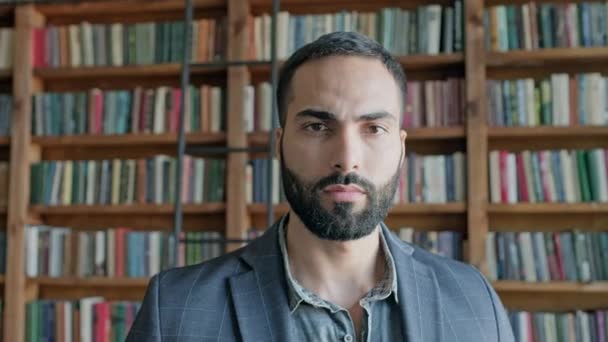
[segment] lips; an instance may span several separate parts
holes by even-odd
[[[332,185],[325,188],[324,191],[330,198],[337,202],[351,202],[355,201],[366,194],[363,189],[358,186],[354,185]]]

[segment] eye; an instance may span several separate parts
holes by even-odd
[[[317,122],[318,123],[313,123],[306,126],[305,127],[306,130],[313,132],[323,132],[328,130],[328,128],[325,124]]]
[[[368,131],[373,134],[378,134],[388,132],[383,126],[377,125],[372,125],[368,126]]]

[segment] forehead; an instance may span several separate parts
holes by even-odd
[[[296,113],[306,109],[315,109],[328,111],[344,119],[378,111],[386,111],[398,119],[400,115],[401,100],[400,89],[392,75],[381,61],[373,58],[356,56],[331,56],[307,62],[300,66],[295,72],[291,82],[290,98],[287,107],[288,111],[287,120],[293,120]]]

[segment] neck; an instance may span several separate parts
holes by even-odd
[[[380,246],[380,235],[379,226],[369,235],[357,240],[347,241],[333,241],[320,239],[307,228],[292,211],[287,228],[287,237],[286,242],[289,255],[289,263],[293,277],[303,286],[325,299],[347,308],[355,303],[377,284],[383,275],[384,269],[383,255]]]

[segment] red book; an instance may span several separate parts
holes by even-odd
[[[102,302],[100,303],[94,304],[95,321],[94,330],[95,331],[94,338],[94,342],[105,342],[110,340],[110,308],[108,302]]]
[[[504,151],[499,151],[499,165],[500,181],[500,185],[501,203],[508,203],[508,177],[507,162],[508,152]]]
[[[116,277],[124,277],[125,275],[124,269],[127,262],[125,255],[125,242],[126,234],[130,231],[126,228],[117,228],[115,238],[116,238],[115,245],[115,251],[116,255],[115,262],[115,269]]]
[[[566,280],[565,273],[565,271],[563,263],[563,254],[561,249],[561,245],[558,233],[552,233],[555,247],[555,256],[557,264],[557,268],[559,276],[558,280],[562,281]]]
[[[179,121],[179,117],[181,109],[181,98],[182,90],[178,88],[172,88],[172,104],[169,121],[170,127],[170,132],[176,133],[178,131]]]
[[[46,28],[33,28],[33,41],[34,46],[33,51],[33,56],[34,67],[37,68],[46,67],[45,61],[46,45]]]
[[[523,155],[520,153],[516,153],[516,166],[518,182],[519,192],[521,196],[520,201],[525,202],[530,202],[528,190],[527,185],[529,180],[527,180],[524,167]]]
[[[92,89],[89,94],[89,134],[103,134],[103,92],[99,89]]]

